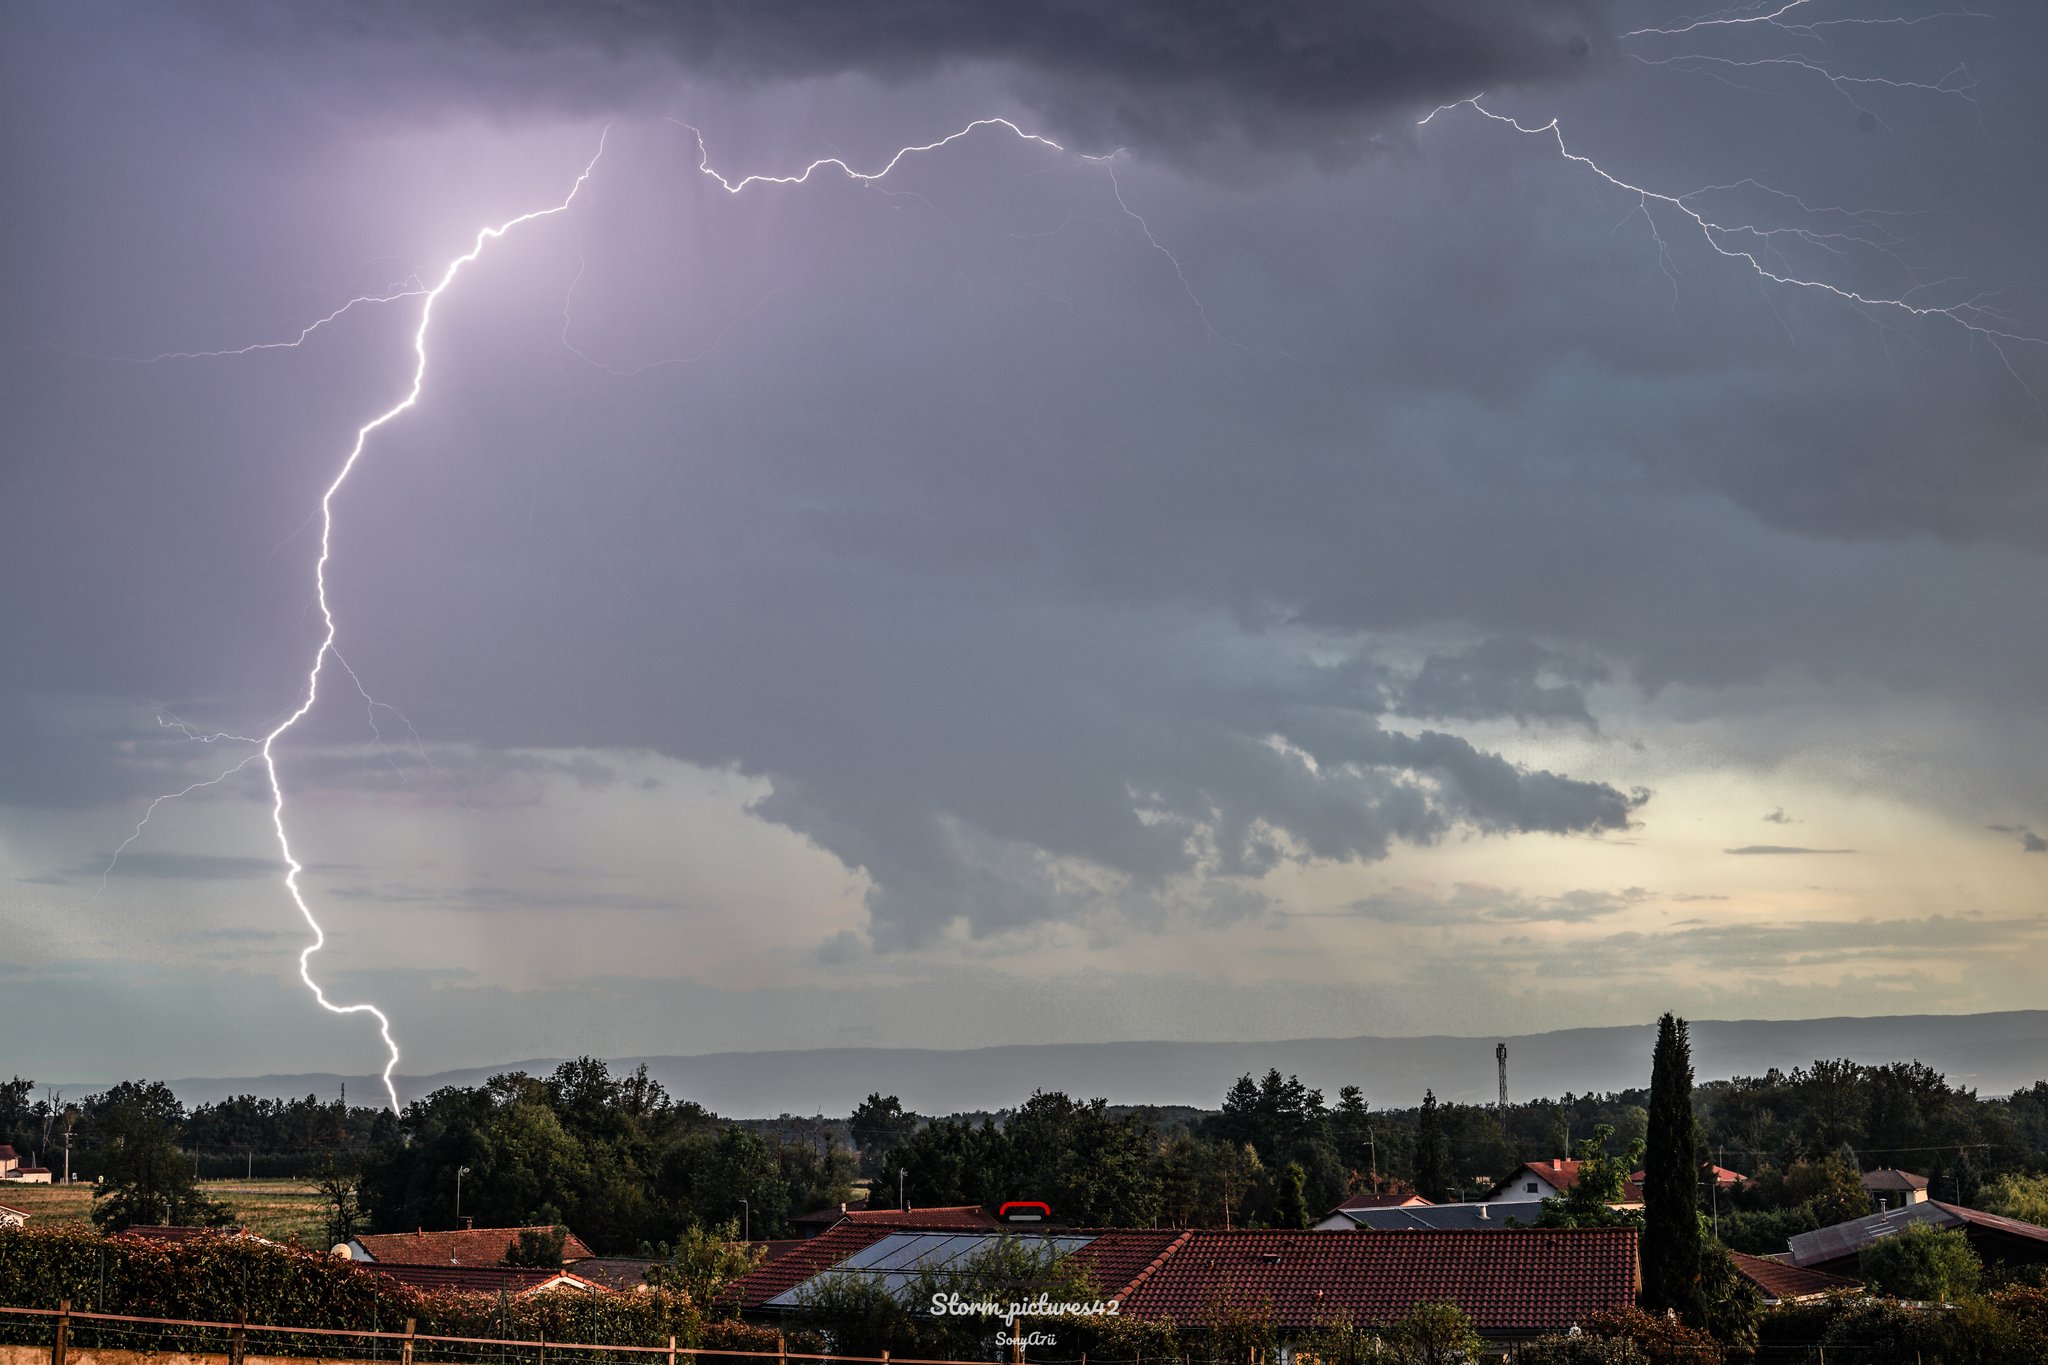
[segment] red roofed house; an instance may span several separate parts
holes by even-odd
[[[0,1203],[0,1227],[20,1227],[24,1225],[30,1216],[29,1212]]]
[[[507,1253],[523,1231],[551,1231],[545,1226],[534,1228],[472,1228],[438,1231],[419,1230],[411,1234],[363,1234],[334,1249],[358,1261],[412,1265],[491,1267],[503,1266]],[[561,1255],[565,1265],[593,1256],[593,1251],[574,1234],[566,1234]]]
[[[2048,1265],[2048,1227],[1939,1201],[1925,1200],[1907,1206],[1794,1235],[1789,1239],[1787,1259],[1799,1267],[1838,1274],[1855,1273],[1863,1250],[1915,1223],[1962,1232],[1981,1260],[1988,1264]]]
[[[0,1181],[27,1184],[48,1184],[53,1182],[49,1168],[37,1165],[23,1165],[17,1151],[10,1145],[0,1143]]]
[[[904,1209],[841,1204],[836,1208],[828,1208],[797,1216],[789,1220],[802,1236],[814,1236],[846,1223],[886,1228],[942,1231],[993,1230],[1003,1225],[979,1205],[944,1206]]]
[[[1375,1327],[1400,1319],[1422,1303],[1452,1302],[1492,1341],[1509,1342],[1567,1330],[1593,1313],[1632,1305],[1641,1282],[1633,1228],[1515,1229],[1481,1232],[1398,1231],[1068,1231],[1043,1234],[1119,1304],[1122,1315],[1198,1329],[1220,1309],[1270,1313],[1283,1336],[1294,1337],[1340,1322]],[[759,1313],[804,1312],[805,1285],[819,1275],[857,1273],[889,1275],[970,1254],[995,1233],[922,1234],[842,1224],[795,1252],[747,1275],[733,1285],[734,1306]]]
[[[1481,1201],[1491,1205],[1528,1202],[1563,1196],[1576,1184],[1580,1167],[1579,1160],[1567,1158],[1524,1164],[1494,1187]],[[1641,1208],[1644,1201],[1639,1173],[1624,1182],[1621,1201],[1611,1206],[1617,1208]]]

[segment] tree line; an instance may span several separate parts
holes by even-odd
[[[1651,1137],[1654,1096],[1649,1088],[1487,1107],[1439,1101],[1429,1093],[1414,1108],[1372,1109],[1354,1084],[1327,1103],[1323,1092],[1277,1070],[1236,1079],[1213,1110],[1120,1106],[1043,1091],[1002,1113],[924,1117],[877,1093],[843,1119],[728,1120],[668,1093],[642,1069],[623,1076],[586,1057],[539,1078],[516,1072],[421,1097],[400,1114],[334,1100],[234,1098],[186,1109],[162,1082],[132,1081],[70,1100],[19,1078],[0,1084],[0,1139],[52,1166],[68,1130],[74,1174],[138,1187],[110,1219],[202,1221],[213,1212],[187,1176],[265,1173],[257,1159],[284,1160],[328,1190],[334,1234],[477,1224],[565,1223],[598,1250],[622,1252],[735,1221],[754,1238],[788,1234],[793,1217],[850,1199],[863,1176],[877,1205],[997,1204],[1008,1199],[1046,1199],[1064,1221],[1096,1226],[1302,1227],[1353,1193],[1411,1188],[1436,1201],[1478,1197],[1521,1162],[1571,1154],[1603,1159],[1627,1176],[1633,1151]],[[2029,1216],[2048,1208],[2048,1081],[2001,1097],[1981,1097],[1916,1061],[1877,1066],[1821,1059],[1810,1066],[1690,1086],[1695,1154],[1753,1178],[1737,1191],[1708,1188],[1703,1212],[1731,1247],[1780,1251],[1787,1235],[1868,1211],[1859,1171],[1887,1165],[1929,1176],[1934,1197]]]

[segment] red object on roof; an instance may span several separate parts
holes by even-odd
[[[411,1265],[377,1262],[364,1265],[366,1270],[404,1284],[423,1289],[450,1289],[497,1294],[502,1291],[516,1297],[555,1287],[567,1287],[590,1292],[612,1292],[609,1285],[564,1269],[496,1267],[456,1265]]]
[[[719,1299],[743,1309],[752,1309],[789,1290],[887,1236],[896,1229],[844,1222],[804,1241],[729,1284]]]
[[[1561,1331],[1595,1312],[1631,1305],[1638,1290],[1637,1234],[1633,1228],[1485,1231],[1192,1232],[1120,1296],[1123,1315],[1198,1324],[1218,1306],[1251,1312],[1269,1305],[1276,1327],[1295,1331],[1338,1322],[1374,1325],[1395,1321],[1423,1302],[1454,1302],[1482,1333],[1515,1334]]]
[[[549,1225],[532,1228],[482,1228],[390,1234],[364,1234],[353,1239],[374,1261],[407,1265],[455,1265],[489,1267],[500,1266],[522,1231],[553,1231]],[[593,1251],[572,1232],[566,1235],[561,1253],[565,1263],[592,1257]]]
[[[1863,1285],[1857,1280],[1800,1267],[1790,1263],[1731,1251],[1729,1255],[1737,1273],[1757,1289],[1767,1305],[1805,1300],[1836,1292],[1861,1292]]]

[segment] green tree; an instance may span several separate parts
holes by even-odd
[[[1544,1199],[1536,1226],[1547,1227],[1581,1228],[1631,1225],[1638,1221],[1634,1215],[1612,1207],[1623,1200],[1627,1180],[1642,1156],[1643,1144],[1639,1139],[1619,1154],[1606,1151],[1614,1130],[1603,1124],[1574,1148],[1578,1174],[1565,1194]]]
[[[1958,1229],[1937,1229],[1923,1223],[1914,1223],[1864,1249],[1859,1257],[1859,1272],[1872,1289],[1895,1298],[1933,1302],[1951,1302],[1976,1290],[1982,1267],[1966,1236]]]
[[[1985,1184],[1979,1205],[1986,1211],[2032,1223],[2048,1225],[2048,1175],[2030,1175],[2011,1173],[1994,1178]]]
[[[558,1225],[554,1226],[522,1228],[504,1253],[504,1264],[508,1266],[535,1268],[558,1268],[562,1267],[567,1229]]]
[[[1448,1198],[1452,1180],[1448,1145],[1442,1129],[1438,1103],[1432,1090],[1426,1090],[1419,1114],[1416,1143],[1416,1189],[1424,1198],[1441,1203]]]
[[[1306,1196],[1306,1174],[1299,1162],[1290,1162],[1280,1171],[1274,1222],[1275,1227],[1291,1229],[1304,1229],[1310,1226],[1312,1219]]]
[[[1158,1136],[1136,1115],[1111,1116],[1103,1098],[1079,1103],[1058,1092],[1036,1092],[1003,1129],[1011,1197],[1049,1200],[1060,1219],[1081,1225],[1105,1227],[1143,1227],[1156,1222],[1161,1206]]]
[[[1641,1240],[1642,1304],[1650,1310],[1675,1310],[1685,1322],[1698,1324],[1705,1308],[1701,1294],[1702,1236],[1699,1215],[1700,1147],[1691,1095],[1693,1078],[1687,1023],[1668,1012],[1661,1017],[1653,1057],[1649,1125],[1644,1174],[1644,1228]]]
[[[93,1193],[91,1219],[103,1232],[114,1233],[139,1224],[224,1225],[230,1218],[230,1210],[198,1193],[189,1160],[176,1143],[177,1126],[170,1116],[179,1112],[175,1099],[159,1083],[98,1107],[92,1121],[101,1173]]]
[[[884,1174],[884,1162],[888,1152],[904,1143],[919,1126],[918,1116],[904,1109],[898,1097],[892,1095],[885,1097],[874,1091],[856,1108],[848,1119],[848,1131],[857,1150],[861,1174],[877,1178]]]
[[[1383,1334],[1402,1351],[1402,1360],[1418,1365],[1465,1365],[1481,1347],[1482,1341],[1467,1316],[1454,1303],[1418,1303],[1407,1315],[1388,1326]]]
[[[647,1250],[657,1262],[646,1271],[646,1283],[656,1288],[683,1291],[707,1317],[719,1311],[732,1311],[732,1305],[720,1303],[720,1294],[726,1286],[759,1266],[765,1259],[765,1250],[740,1243],[740,1224],[734,1220],[713,1228],[688,1227],[671,1243],[662,1243]]]

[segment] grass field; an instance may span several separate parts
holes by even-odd
[[[227,1204],[233,1212],[233,1221],[256,1234],[278,1240],[296,1237],[303,1245],[321,1246],[324,1242],[325,1207],[315,1186],[302,1180],[257,1180],[201,1181],[199,1188],[207,1197]],[[30,1226],[90,1225],[91,1186],[83,1184],[68,1186],[9,1185],[0,1186],[0,1202],[30,1213]]]

